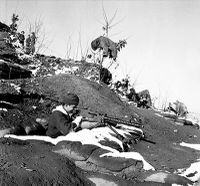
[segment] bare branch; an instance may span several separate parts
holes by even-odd
[[[108,24],[110,25],[116,16],[117,10],[117,8],[113,16],[110,20]]]
[[[67,45],[67,51],[64,57],[65,59],[67,57],[68,60],[70,55],[71,49],[71,41],[70,43],[71,39],[71,34],[68,38]]]
[[[114,24],[109,26],[111,27],[109,28],[111,28],[117,25],[125,19],[125,17],[123,18]]]
[[[89,40],[87,40],[87,42],[84,54],[84,59],[86,59],[88,54],[89,49],[88,44]]]
[[[77,46],[76,55],[76,60],[78,56],[79,43],[80,42],[77,42]]]
[[[108,22],[108,20],[105,9],[104,8],[103,2],[102,1],[103,16],[105,24],[104,22],[104,24],[97,20],[97,21],[103,25],[103,27],[102,27],[105,32],[106,36],[107,37],[108,37],[108,33],[109,29],[110,29],[120,23],[124,18],[119,21],[116,23],[112,25],[111,25],[117,14],[117,10],[118,12],[117,8],[114,14],[110,20]]]
[[[104,8],[103,1],[102,3],[103,15],[105,21],[107,25],[108,23],[108,21],[106,13]]]
[[[79,31],[79,42],[81,53],[81,59],[83,56],[83,52],[81,40],[81,31]]]
[[[71,48],[71,42],[70,45],[67,56],[68,60],[70,58]]]

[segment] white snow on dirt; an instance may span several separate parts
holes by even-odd
[[[200,178],[200,156],[199,159],[195,160],[197,161],[193,163],[188,167],[183,169],[179,169],[175,172],[178,174],[182,176],[186,177],[192,181],[198,181]],[[186,147],[191,148],[197,150],[199,150],[200,152],[200,144],[191,144],[183,142],[181,143],[180,144],[180,145]]]
[[[121,141],[114,136],[114,132],[110,129],[107,127],[98,127],[100,128],[95,128],[91,130],[87,129],[84,129],[78,132],[72,132],[65,136],[60,136],[56,138],[52,138],[48,136],[25,136],[7,135],[4,137],[10,138],[8,137],[23,140],[40,140],[52,143],[52,144],[56,145],[58,142],[67,140],[70,141],[80,141],[83,145],[85,144],[89,144],[98,146],[101,148],[109,151],[110,152],[106,154],[102,154],[102,157],[105,156],[120,157],[129,158],[142,161],[144,165],[143,169],[147,170],[151,169],[154,170],[154,167],[153,167],[147,162],[145,160],[138,152],[120,152],[117,150],[113,148],[100,144],[100,141],[112,141],[117,143],[123,150],[123,146]],[[116,129],[119,134],[123,135],[128,134],[128,131],[123,130],[119,129]],[[134,128],[136,129],[134,130],[142,130],[140,129]],[[131,129],[133,130],[133,126]]]

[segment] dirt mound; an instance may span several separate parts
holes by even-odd
[[[72,162],[65,158],[58,156],[50,150],[52,145],[41,142],[24,142],[19,140],[7,139],[0,139],[0,147],[1,151],[0,158],[1,171],[0,172],[1,180],[1,184],[6,185],[59,185],[91,185],[91,183],[86,179],[81,170],[76,167]]]
[[[59,76],[54,76],[47,78],[41,79],[40,81],[42,85],[41,85],[43,90],[48,91],[46,90],[52,91],[52,90],[56,93],[56,97],[60,97],[60,95],[65,94],[68,92],[73,92],[77,94],[80,98],[80,107],[88,108],[88,107],[92,110],[109,113],[112,114],[119,114],[119,109],[123,109],[119,107],[125,107],[123,102],[116,96],[116,94],[105,85],[100,85],[94,82],[85,79],[80,77],[67,75],[57,75]],[[123,112],[122,115],[124,114]]]
[[[110,115],[119,117],[123,117],[126,115],[130,116],[135,115],[133,108],[129,108],[129,106],[120,100],[118,96],[110,89],[104,84],[100,85],[96,83],[80,77],[73,75],[68,75],[64,74],[50,77],[37,78],[33,79],[27,79],[11,81],[1,81],[2,88],[1,91],[1,98],[4,97],[3,99],[6,100],[11,99],[16,102],[15,97],[19,99],[19,102],[25,102],[21,106],[25,105],[28,106],[27,101],[31,102],[29,108],[26,107],[26,109],[34,109],[31,107],[35,105],[39,112],[42,110],[37,107],[46,105],[50,109],[60,100],[60,96],[69,92],[74,92],[80,97],[80,101],[79,106],[84,108],[88,108],[91,110],[109,114]],[[39,103],[41,98],[43,98],[43,103]],[[17,91],[14,87],[14,84],[18,89]],[[10,93],[10,92],[12,92],[12,97]],[[130,110],[132,109],[132,113]],[[49,112],[46,113],[49,114]]]
[[[55,76],[18,80],[1,80],[0,99],[2,105],[3,103],[7,111],[0,111],[0,122],[2,123],[1,128],[21,124],[25,125],[30,125],[34,124],[35,118],[42,117],[48,118],[51,111],[58,103],[61,95],[70,92],[75,92],[80,98],[80,107],[85,107],[95,111],[106,113],[110,115],[124,118],[125,115],[141,118],[147,138],[157,142],[153,144],[143,141],[133,145],[131,150],[134,150],[138,152],[157,170],[173,172],[179,168],[188,167],[192,161],[196,160],[199,154],[198,152],[179,145],[180,142],[200,143],[200,135],[198,131],[190,126],[179,126],[161,117],[155,115],[154,110],[139,109],[122,102],[118,96],[104,84],[100,85],[96,83],[74,75],[68,75],[64,74]],[[52,162],[45,160],[47,164],[45,167],[42,163],[41,169],[44,171],[52,170],[53,172],[61,170],[56,169],[57,165],[56,164],[53,169]],[[14,146],[11,148],[13,152],[7,151],[11,154],[8,162],[12,162],[12,158],[18,156],[15,151],[18,148]],[[22,154],[21,148],[29,152],[27,145],[23,146],[18,149]],[[48,154],[49,152],[48,148],[44,146],[44,151]],[[26,153],[26,157],[32,157],[32,154]],[[6,143],[2,143],[2,148],[8,148],[8,146],[4,147]],[[31,150],[36,154],[39,149]],[[2,174],[8,174],[8,169]],[[61,183],[71,183],[62,180]],[[46,179],[51,181],[51,176]],[[6,157],[6,156],[2,157],[2,162]],[[33,167],[34,162],[29,164]],[[66,174],[60,173],[61,177]],[[55,160],[61,158],[56,156]],[[21,158],[25,156],[20,154]],[[8,180],[12,180],[10,176]],[[141,178],[134,178],[138,180]],[[39,148],[43,147],[39,145]],[[37,178],[39,181],[40,177]],[[53,174],[47,173],[49,175]],[[70,173],[69,175],[73,177]],[[35,176],[29,178],[31,179]]]
[[[8,43],[7,43],[4,41],[0,41],[0,58],[11,62],[19,62],[19,59],[18,58],[14,47]]]
[[[1,60],[0,61],[0,78],[3,79],[9,79],[26,78],[30,78],[31,76],[31,71],[29,71],[25,69],[21,66],[20,65],[14,64]]]

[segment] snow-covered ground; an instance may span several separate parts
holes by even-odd
[[[24,140],[30,140],[30,139],[46,141],[51,143],[55,145],[59,142],[64,140],[75,141],[79,140],[82,144],[90,144],[99,146],[99,147],[107,150],[111,152],[103,154],[102,153],[101,157],[107,156],[118,157],[132,158],[133,159],[140,160],[143,162],[144,166],[143,168],[146,170],[155,170],[154,167],[143,158],[142,155],[137,152],[120,152],[117,150],[113,148],[100,144],[99,142],[106,139],[110,141],[113,141],[119,144],[121,148],[123,148],[122,143],[119,139],[113,137],[113,133],[109,128],[105,127],[101,127],[101,128],[92,129],[92,130],[85,129],[75,133],[73,132],[72,132],[66,136],[60,136],[54,139],[47,136],[25,136],[7,135],[4,137],[9,137]],[[200,178],[200,157],[196,161],[189,166],[191,167],[187,167],[183,169],[179,169],[174,173],[185,177],[186,177],[192,181],[198,181]],[[58,66],[54,66],[55,74],[66,73],[73,73],[78,70],[78,67],[71,67],[73,68],[65,67],[59,69]],[[200,127],[200,114],[198,113],[188,113],[185,119],[186,119],[190,121],[194,124],[198,124]],[[200,144],[190,144],[182,142],[180,145],[195,149],[196,150],[200,150]],[[35,75],[39,69],[39,64],[34,70],[32,70],[33,74]],[[11,85],[18,91],[20,90],[20,86],[13,84]],[[123,130],[118,130],[120,129],[116,130],[121,134],[124,135],[126,132]]]
[[[200,156],[199,159],[195,160],[197,161],[193,163],[190,165],[191,166],[183,169],[179,169],[175,172],[178,174],[182,176],[186,177],[192,181],[198,181],[200,178]],[[200,151],[200,144],[191,144],[183,142],[179,144],[182,146],[188,147],[193,149],[198,150]]]
[[[192,123],[197,124],[200,126],[200,113],[189,112],[186,117],[187,120],[192,121]]]
[[[189,112],[186,116],[187,117],[178,117],[178,119],[184,119],[192,122],[194,126],[195,125],[199,125],[200,128],[200,113]],[[164,117],[164,114],[169,114],[167,115],[175,116],[175,113],[171,112],[169,112],[157,109],[153,109],[157,112],[156,114],[157,116]]]
[[[113,141],[120,145],[122,149],[123,148],[122,143],[121,141],[113,136],[113,131],[112,131],[107,127],[99,127],[101,128],[96,128],[91,130],[87,129],[84,129],[78,132],[72,132],[65,136],[60,136],[56,138],[52,138],[47,136],[26,136],[6,135],[5,137],[9,138],[14,138],[22,140],[40,140],[49,142],[55,145],[59,142],[65,140],[71,141],[75,141],[79,140],[82,144],[88,144],[95,145],[99,146],[99,147],[107,150],[111,152],[103,154],[99,157],[109,156],[114,157],[118,157],[131,158],[136,160],[140,160],[143,162],[144,166],[143,168],[146,170],[155,170],[153,166],[144,159],[140,153],[136,152],[120,152],[117,150],[113,148],[100,144],[100,141],[105,140]],[[178,169],[177,171],[173,172],[178,175],[183,176],[191,180],[192,181],[197,182],[200,178],[200,157],[195,161],[197,162],[192,163],[190,166],[183,169]],[[189,144],[183,142],[179,145],[191,148],[196,150],[200,150],[200,144]],[[123,135],[127,132],[126,131],[118,129],[116,130],[122,135]]]
[[[146,170],[150,170],[150,169],[154,170],[154,167],[149,164],[142,156],[142,155],[137,152],[120,152],[117,150],[113,148],[100,144],[100,141],[106,140],[111,141],[113,141],[120,145],[120,146],[123,150],[123,146],[121,141],[112,135],[114,135],[114,132],[110,129],[107,127],[98,127],[100,128],[95,128],[91,130],[87,129],[84,129],[78,132],[72,132],[65,136],[60,136],[56,138],[52,138],[47,136],[25,136],[7,135],[4,137],[9,137],[18,139],[23,140],[30,140],[30,139],[46,141],[56,145],[58,142],[66,140],[71,141],[80,141],[83,145],[85,144],[89,144],[98,146],[111,152],[104,154],[100,155],[102,156],[123,157],[127,158],[131,158],[136,160],[140,160],[143,162],[144,166],[143,168]],[[125,131],[120,129],[116,129],[119,134],[124,135],[129,133]],[[140,130],[142,129],[135,128],[134,126],[135,130]]]

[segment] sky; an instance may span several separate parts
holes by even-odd
[[[41,35],[45,35],[45,42],[46,46],[44,52],[46,54],[66,58],[68,50],[71,58],[80,59],[81,51],[84,54],[90,46],[91,41],[103,34],[102,28],[105,21],[103,14],[103,6],[109,21],[116,14],[111,24],[111,28],[108,35],[110,39],[116,42],[123,39],[127,39],[127,45],[119,52],[117,60],[109,69],[113,74],[114,78],[120,80],[128,75],[137,92],[148,89],[157,107],[162,107],[168,102],[174,102],[178,100],[184,103],[190,112],[200,112],[198,96],[200,95],[200,89],[198,83],[200,76],[200,15],[200,0],[117,0],[113,1],[109,0],[77,0],[71,1],[65,0],[0,0],[0,21],[10,25],[13,12],[19,15],[19,31],[23,30],[28,34],[29,25],[39,20],[42,22],[42,30]],[[103,66],[108,67],[106,61]]]

